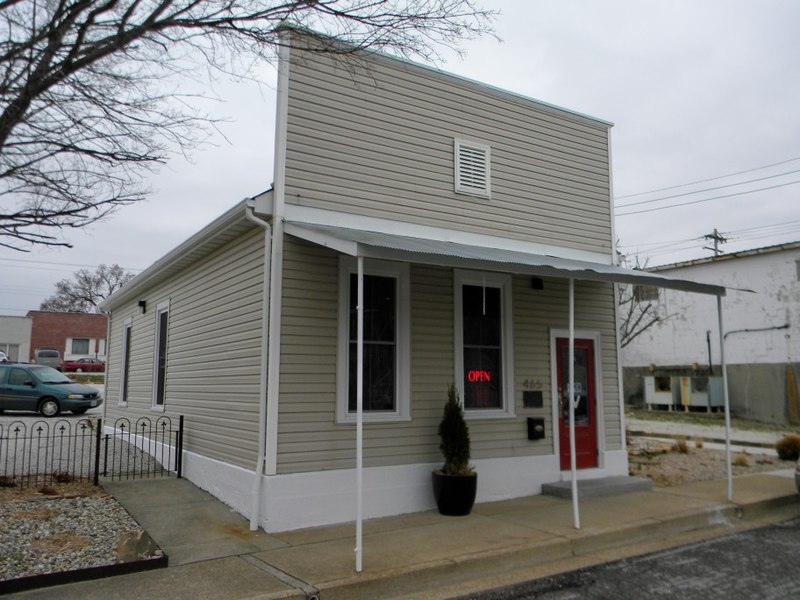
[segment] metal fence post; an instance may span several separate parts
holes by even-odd
[[[178,437],[176,446],[177,450],[177,478],[182,478],[182,461],[183,441],[184,419],[184,415],[180,415],[179,420]]]
[[[99,473],[100,453],[100,449],[102,434],[102,418],[98,418],[95,433],[95,445],[94,468],[94,485],[99,486]]]

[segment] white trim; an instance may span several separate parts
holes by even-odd
[[[124,400],[124,391],[125,381],[128,374],[127,372],[130,365],[130,353],[131,339],[133,326],[133,317],[129,317],[123,321],[122,328],[122,348],[120,364],[120,378],[119,385],[118,406],[123,407],[127,407],[127,401]],[[127,351],[126,350],[126,337],[128,338]],[[106,377],[108,374],[108,364],[106,367]]]
[[[410,347],[411,324],[410,317],[410,269],[407,263],[366,260],[364,274],[391,277],[397,281],[396,327],[396,386],[395,391],[396,411],[375,413],[365,412],[363,417],[364,423],[379,422],[409,421],[411,418],[410,395],[411,386],[410,375],[411,368]],[[336,403],[336,422],[340,424],[356,424],[356,413],[349,413],[348,406],[349,363],[349,301],[350,275],[356,273],[357,263],[353,257],[339,255],[338,298],[337,388]]]
[[[491,198],[491,148],[487,143],[469,141],[464,139],[454,138],[454,189],[456,193],[483,198]],[[473,166],[466,167],[465,163],[473,163]],[[477,177],[477,182],[469,181]]]
[[[453,274],[454,328],[454,348],[455,384],[463,405],[464,397],[464,384],[462,290],[464,284],[499,288],[501,293],[502,321],[501,327],[502,343],[501,351],[502,387],[502,409],[464,409],[465,419],[515,418],[514,363],[513,348],[512,277],[505,274],[454,269]]]
[[[276,112],[274,163],[274,180],[272,198],[272,233],[270,262],[268,344],[265,469],[266,474],[273,474],[277,473],[278,453],[278,427],[280,396],[281,337],[283,264],[285,185],[288,120],[288,101],[290,58],[290,46],[287,42],[279,45],[279,64]],[[289,32],[281,32],[281,37],[285,42]]]
[[[155,321],[154,342],[154,355],[152,397],[151,410],[158,412],[164,412],[166,401],[166,386],[167,380],[165,371],[164,388],[164,398],[161,404],[157,404],[158,384],[158,370],[160,335],[160,319],[162,314],[167,313],[167,354],[169,341],[170,302],[168,298],[167,300],[161,302],[157,305],[154,317]]]
[[[435,227],[393,220],[298,205],[289,203],[285,205],[285,217],[287,221],[312,225],[319,225],[436,240],[468,245],[482,246],[532,254],[537,254],[572,260],[579,260],[608,265],[612,264],[607,253],[585,251],[546,244],[536,243],[483,234],[473,233],[439,227]]]
[[[601,348],[601,333],[596,330],[574,330],[574,340],[591,340],[594,345],[595,380],[596,418],[598,454],[598,468],[603,468],[603,462],[605,443],[605,420],[603,408],[603,394]],[[560,458],[559,405],[556,354],[555,338],[569,338],[569,331],[565,329],[550,328],[550,334],[551,393],[553,428],[554,453]],[[580,469],[580,473],[588,469]],[[568,469],[563,473],[569,473]]]

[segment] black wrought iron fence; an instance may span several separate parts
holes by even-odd
[[[100,420],[87,419],[71,420],[62,419],[57,421],[40,420],[35,422],[13,421],[7,424],[0,423],[0,486],[17,487],[47,486],[57,482],[81,480],[92,481],[96,479],[96,458],[98,454]]]
[[[113,433],[104,434],[102,476],[115,480],[161,477],[174,473],[179,479],[182,475],[182,447],[184,418],[182,414],[178,421],[178,426],[174,427],[171,419],[165,415],[154,420],[147,417],[142,417],[133,422],[126,418],[116,419],[113,428]]]
[[[103,419],[57,420],[39,420],[31,423],[20,420],[0,424],[0,486],[21,488],[76,481],[90,481],[97,485],[101,476],[114,480],[182,476],[183,416],[179,417],[177,427],[173,426],[172,420],[165,415],[154,420],[144,416],[133,422],[126,418],[117,419],[107,434],[103,430]]]

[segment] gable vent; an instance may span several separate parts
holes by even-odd
[[[455,139],[455,192],[459,193],[490,198],[490,149],[488,145],[464,141]]]

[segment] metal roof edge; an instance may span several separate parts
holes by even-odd
[[[717,256],[705,257],[650,267],[644,270],[652,272],[656,272],[720,262],[741,258],[764,255],[773,253],[798,249],[800,248],[800,241],[795,241],[739,251],[730,252]]]

